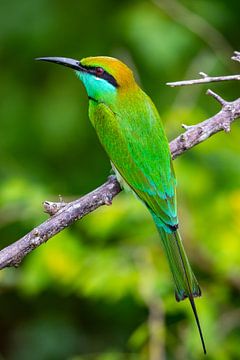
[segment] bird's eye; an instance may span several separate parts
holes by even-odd
[[[104,73],[104,69],[100,67],[96,67],[95,72],[97,76],[99,76],[103,74]]]

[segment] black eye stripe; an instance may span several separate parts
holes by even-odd
[[[80,64],[80,66],[86,70],[87,72],[92,74],[99,78],[105,79],[107,81],[115,87],[117,87],[119,86],[115,78],[110,74],[104,70],[100,75],[96,70],[96,69],[100,67],[90,66],[88,66]]]
[[[99,77],[104,79],[114,86],[114,87],[118,87],[118,84],[114,77],[105,71],[104,72],[104,73],[99,76]]]

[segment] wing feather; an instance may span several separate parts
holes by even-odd
[[[176,226],[178,222],[177,217],[175,187],[176,189],[176,182],[169,147],[158,112],[149,98],[143,92],[144,96],[138,109],[134,110],[132,106],[118,109],[117,113],[104,104],[93,105],[90,109],[90,116],[98,134],[100,140],[115,167],[124,180],[137,195],[146,205],[159,219],[164,224],[171,226]]]

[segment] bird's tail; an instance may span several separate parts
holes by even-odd
[[[180,234],[178,230],[174,231],[170,233],[164,231],[163,227],[157,226],[158,230],[160,234],[164,250],[166,254],[173,277],[175,285],[175,291],[176,301],[181,301],[188,297],[194,314],[202,344],[204,353],[206,354],[206,349],[201,328],[195,304],[194,297],[198,297],[201,296],[201,291],[197,281],[189,263],[189,262],[182,243]]]

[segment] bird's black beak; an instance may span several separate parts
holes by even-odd
[[[40,57],[35,59],[35,60],[40,61],[44,61],[56,63],[64,66],[69,67],[75,70],[82,71],[87,71],[81,66],[80,61],[69,58],[59,57]]]

